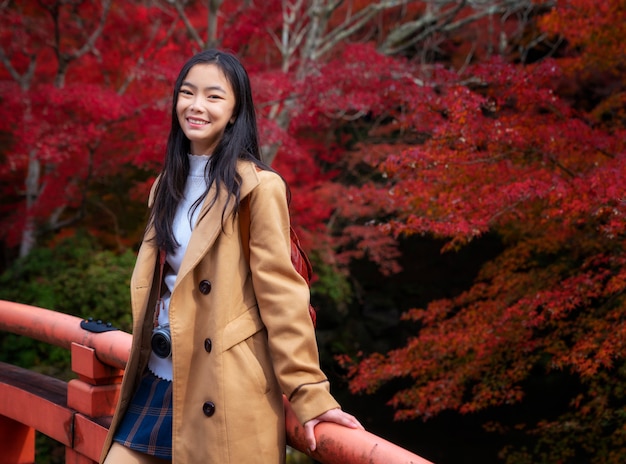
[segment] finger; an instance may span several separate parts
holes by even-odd
[[[350,426],[353,428],[355,428],[364,429],[363,425],[360,422],[356,417],[349,415],[348,414],[351,425],[348,426]]]
[[[357,419],[353,416],[347,413],[344,412],[337,417],[337,422],[341,425],[346,426],[350,428],[360,428],[362,429],[363,427]]]
[[[306,423],[304,427],[305,435],[305,440],[307,444],[308,450],[315,451],[316,447],[316,440],[314,432],[315,422],[312,420]]]

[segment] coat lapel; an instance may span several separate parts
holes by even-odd
[[[177,278],[176,286],[200,262],[214,243],[222,229],[222,218],[229,220],[234,208],[234,199],[229,199],[224,191],[220,191],[214,204],[209,207],[211,200],[215,194],[215,186],[208,193],[205,203],[201,210],[196,224],[189,241]],[[259,178],[253,163],[241,161],[238,164],[238,171],[242,178],[241,199],[246,196],[259,184]],[[226,208],[224,216],[222,213],[226,204]]]
[[[154,227],[150,226],[147,231],[139,251],[131,280],[131,301],[134,321],[143,320],[143,315],[146,309],[150,292],[150,288],[154,278],[155,272],[155,264],[158,260],[158,251],[154,239]]]

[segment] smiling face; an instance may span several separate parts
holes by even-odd
[[[230,84],[218,66],[214,64],[197,64],[190,69],[179,90],[176,106],[176,112],[180,126],[190,142],[191,153],[195,155],[210,155],[218,144],[228,124],[234,122],[233,112],[236,101],[232,88]]]

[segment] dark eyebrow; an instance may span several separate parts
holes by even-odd
[[[218,85],[213,85],[215,86],[208,86],[204,88],[204,91],[218,91],[222,93],[227,93],[222,87]],[[187,81],[184,81],[181,86],[187,86],[195,90],[197,90],[197,86]]]

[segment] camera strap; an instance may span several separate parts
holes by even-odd
[[[162,296],[161,289],[163,278],[164,268],[166,260],[166,252],[164,248],[159,248],[159,262],[160,268],[159,272],[158,289],[158,296],[155,309],[154,316],[154,328],[157,328],[159,324],[158,320],[161,309],[163,307],[164,303],[161,296]]]

